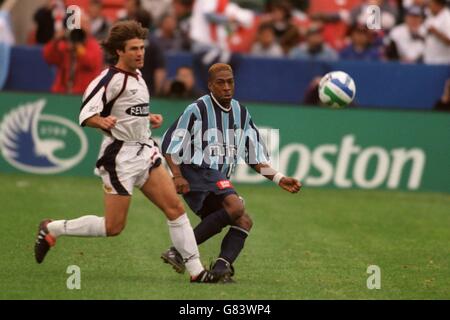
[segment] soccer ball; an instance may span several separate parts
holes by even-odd
[[[327,74],[322,78],[319,84],[319,97],[321,102],[332,107],[339,108],[345,107],[351,103],[355,97],[356,92],[356,88],[354,80],[346,73],[341,71],[335,71]]]

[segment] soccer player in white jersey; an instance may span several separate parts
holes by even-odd
[[[142,68],[144,59],[144,41],[147,37],[148,30],[132,20],[118,23],[112,27],[108,38],[103,45],[106,51],[117,58],[117,63],[101,73],[88,87],[84,95],[79,118],[80,125],[100,129],[104,135],[95,171],[103,180],[105,209],[103,217],[87,215],[71,220],[56,220],[44,219],[39,225],[35,248],[35,257],[38,263],[42,262],[50,247],[54,246],[57,238],[61,236],[76,236],[95,237],[118,236],[125,227],[128,210],[134,185],[140,189],[144,195],[164,212],[167,218],[171,240],[186,262],[186,267],[191,275],[191,282],[216,282],[218,279],[201,265],[198,249],[192,228],[182,203],[177,194],[173,183],[165,168],[160,165],[162,157],[156,144],[151,138],[150,126],[157,129],[162,123],[162,116],[149,113],[149,98],[148,89],[138,69]]]

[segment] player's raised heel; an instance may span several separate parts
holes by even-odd
[[[38,233],[36,238],[35,247],[34,252],[35,250],[35,258],[38,264],[39,262],[41,264],[50,248],[56,244],[56,239],[50,235],[47,226],[52,220],[48,219],[44,219],[46,220],[41,221],[38,228]]]
[[[174,247],[170,247],[166,252],[162,253],[161,258],[164,262],[170,264],[177,273],[184,273],[185,271],[185,265],[182,257],[180,253]]]

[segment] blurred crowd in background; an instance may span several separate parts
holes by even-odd
[[[344,60],[377,61],[398,61],[403,63],[450,64],[450,7],[447,0],[127,0],[47,0],[33,13],[34,26],[27,33],[27,45],[43,45],[43,53],[47,63],[61,66],[53,87],[53,92],[82,93],[89,82],[108,63],[113,63],[101,50],[101,41],[105,39],[111,26],[115,21],[131,19],[136,20],[150,30],[147,46],[143,76],[150,85],[151,94],[159,96],[194,97],[200,93],[196,86],[192,69],[188,66],[179,69],[174,79],[167,79],[165,68],[165,56],[170,53],[190,52],[196,55],[205,66],[218,61],[232,63],[234,53],[281,59],[308,59],[329,61]],[[81,29],[71,31],[66,29],[67,10],[72,4],[81,7]],[[14,31],[11,27],[9,33],[3,32],[0,41],[14,43]],[[379,19],[373,9],[374,4],[380,9]],[[74,84],[74,73],[82,73]],[[0,0],[0,3],[14,2],[14,0]],[[79,62],[75,66],[69,62],[75,59]],[[0,18],[0,29],[4,28]]]

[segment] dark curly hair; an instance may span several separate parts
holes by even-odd
[[[116,51],[119,50],[124,51],[125,47],[126,41],[137,38],[138,39],[146,40],[148,35],[149,29],[145,28],[139,23],[135,21],[130,20],[128,21],[121,21],[114,24],[111,29],[107,39],[102,43],[102,46],[107,53],[116,59],[119,58]]]

